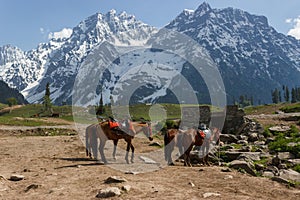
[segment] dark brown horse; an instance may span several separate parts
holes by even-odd
[[[192,149],[194,145],[201,146],[203,143],[204,139],[204,135],[199,132],[198,130],[190,128],[190,129],[184,131],[182,130],[172,129],[168,130],[164,137],[165,151],[165,160],[167,161],[168,165],[174,165],[171,156],[173,150],[176,145],[179,149],[180,154],[183,155],[184,161],[184,166],[191,166],[190,159],[190,152]]]
[[[132,152],[131,158],[131,162],[134,162],[134,147],[132,144],[132,140],[138,132],[143,132],[149,139],[151,141],[153,140],[152,135],[151,123],[133,123],[133,130],[131,131],[127,131],[127,132],[120,130],[112,130],[109,125],[109,121],[106,121],[99,124],[90,125],[90,126],[86,128],[86,147],[87,155],[91,157],[91,147],[93,143],[92,141],[97,141],[97,137],[98,139],[99,137],[100,141],[99,149],[102,161],[103,161],[106,165],[107,161],[104,154],[104,147],[106,143],[107,140],[113,140],[114,145],[113,156],[114,160],[116,157],[116,149],[118,142],[118,140],[123,139],[127,142],[125,161],[129,164],[128,156],[130,148]],[[93,151],[94,157],[98,153],[94,153],[94,149]]]

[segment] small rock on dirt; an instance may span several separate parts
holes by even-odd
[[[32,189],[36,189],[40,186],[36,184],[32,184],[30,185],[23,191],[27,192]]]
[[[107,198],[116,196],[120,196],[121,194],[121,192],[119,188],[115,187],[108,187],[110,188],[103,189],[102,188],[96,196],[96,198]]]
[[[121,183],[126,182],[128,181],[124,178],[116,176],[110,176],[112,177],[108,177],[105,181],[105,183],[109,184],[112,183]]]
[[[10,176],[9,180],[12,181],[19,181],[24,179],[25,177],[22,175],[14,174]]]
[[[123,185],[121,189],[124,191],[129,192],[131,188],[131,186],[129,185],[124,185],[124,187]]]
[[[217,193],[208,192],[203,194],[203,198],[216,197],[221,196],[221,194]]]
[[[194,183],[190,181],[189,184],[190,185],[192,186],[190,187],[194,187],[196,185]]]

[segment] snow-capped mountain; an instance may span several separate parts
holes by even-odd
[[[137,46],[144,45],[146,42],[157,30],[153,27],[143,23],[135,18],[135,17],[124,12],[117,14],[115,10],[112,10],[105,14],[98,13],[89,17],[74,27],[70,37],[61,39],[53,39],[47,43],[40,44],[37,49],[27,52],[23,52],[19,49],[14,47],[6,46],[0,49],[1,54],[0,61],[0,68],[1,78],[11,86],[16,88],[24,94],[29,102],[41,102],[47,82],[51,84],[50,88],[52,99],[54,103],[60,103],[63,101],[70,103],[73,83],[80,64],[88,54],[94,47],[106,41],[118,46],[128,46],[126,45]]]
[[[267,17],[252,15],[247,12],[237,9],[230,8],[222,9],[212,9],[207,3],[203,3],[195,10],[185,10],[166,26],[167,29],[174,30],[187,35],[195,40],[203,47],[209,51],[210,55],[217,65],[222,75],[229,101],[242,95],[253,96],[257,101],[266,102],[270,102],[271,97],[270,91],[277,87],[284,85],[290,86],[300,85],[300,41],[292,37],[284,35],[278,32],[268,24]]]
[[[189,81],[198,99],[203,103],[208,103],[210,99],[205,81],[205,77],[201,77],[189,62],[163,49],[167,48],[158,44],[172,44],[177,42],[176,37],[173,41],[165,37],[160,37],[163,32],[138,20],[134,16],[123,12],[118,15],[114,9],[105,14],[98,13],[87,18],[73,28],[70,37],[64,38],[53,38],[47,43],[40,44],[37,48],[26,53],[15,47],[8,46],[0,47],[0,71],[1,79],[22,92],[29,102],[41,102],[44,95],[46,83],[50,82],[51,98],[54,104],[59,104],[63,102],[71,103],[74,83],[78,74],[93,74],[95,79],[102,75],[102,80],[97,80],[97,91],[88,94],[84,92],[94,88],[93,82],[87,82],[82,90],[77,92],[84,94],[90,99],[99,98],[101,90],[108,102],[111,95],[116,100],[126,99],[130,97],[132,102],[177,101],[172,91],[176,87],[184,88],[177,76],[182,76]],[[278,32],[269,25],[266,17],[253,15],[241,10],[232,8],[220,9],[212,9],[207,3],[203,3],[195,10],[185,10],[166,26],[165,29],[183,34],[192,39],[208,53],[218,68],[224,81],[227,97],[229,102],[241,95],[253,96],[256,101],[267,103],[271,101],[271,89],[285,85],[292,87],[300,85],[300,41],[290,36],[286,36]],[[124,85],[142,85],[130,93],[132,96],[126,96]],[[105,64],[106,68],[103,74],[97,74],[94,69]],[[179,45],[179,50],[189,52],[194,50]],[[80,103],[87,106],[89,102],[80,99]],[[145,45],[149,48],[136,48]],[[121,81],[123,85],[115,84]],[[82,84],[81,80],[77,82]]]

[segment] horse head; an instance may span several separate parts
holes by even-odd
[[[144,135],[151,141],[153,140],[153,135],[152,131],[151,122],[147,122],[149,121],[145,122],[142,122],[137,125],[142,128],[138,131],[136,131],[137,133],[143,131]]]

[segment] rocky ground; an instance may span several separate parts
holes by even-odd
[[[300,199],[300,189],[279,183],[268,178],[256,177],[225,167],[214,166],[206,167],[197,165],[191,168],[185,167],[178,161],[175,166],[168,166],[146,163],[138,157],[139,153],[158,150],[157,155],[164,157],[157,146],[149,146],[150,142],[143,138],[134,138],[134,144],[136,148],[136,163],[128,165],[124,164],[122,152],[118,152],[119,157],[117,161],[112,160],[108,148],[106,151],[109,162],[108,166],[89,159],[85,155],[85,149],[79,135],[59,136],[25,136],[28,132],[23,130],[20,135],[16,130],[1,130],[0,135],[0,199],[94,199],[110,196],[110,192],[105,193],[105,189],[113,190],[116,194],[112,199],[235,199]],[[118,176],[116,181],[105,182],[110,176]],[[143,170],[150,169],[148,173],[136,173]],[[121,143],[121,147],[126,145]]]

